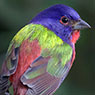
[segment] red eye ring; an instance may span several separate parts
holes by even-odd
[[[66,25],[68,24],[68,18],[64,16],[62,16],[60,20],[60,23]]]

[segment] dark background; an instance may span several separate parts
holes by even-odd
[[[50,6],[56,4],[63,4],[68,5],[74,8],[80,15],[80,16],[92,26],[92,29],[88,29],[81,31],[81,36],[79,40],[76,45],[76,50],[77,54],[76,55],[76,59],[72,68],[69,74],[61,86],[57,91],[55,95],[95,95],[95,28],[94,30],[95,24],[95,0],[0,0],[0,65],[2,65],[8,46],[9,43],[15,34],[34,17],[37,13]]]

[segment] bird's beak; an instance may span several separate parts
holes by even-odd
[[[76,23],[74,26],[75,31],[77,28],[78,30],[86,28],[91,28],[91,27],[88,23],[81,19],[82,20],[80,20],[77,22]]]

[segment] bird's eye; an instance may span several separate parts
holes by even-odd
[[[68,22],[68,18],[64,16],[63,17],[62,16],[60,20],[61,24],[67,24]]]

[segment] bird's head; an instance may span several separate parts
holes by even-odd
[[[58,4],[48,8],[41,12],[34,18],[33,19],[31,22],[31,23],[40,24],[46,27],[51,30],[65,42],[71,45],[74,45],[78,39],[80,35],[80,29],[89,28],[90,28],[90,25],[88,24],[80,18],[79,14],[72,8],[62,4]]]

